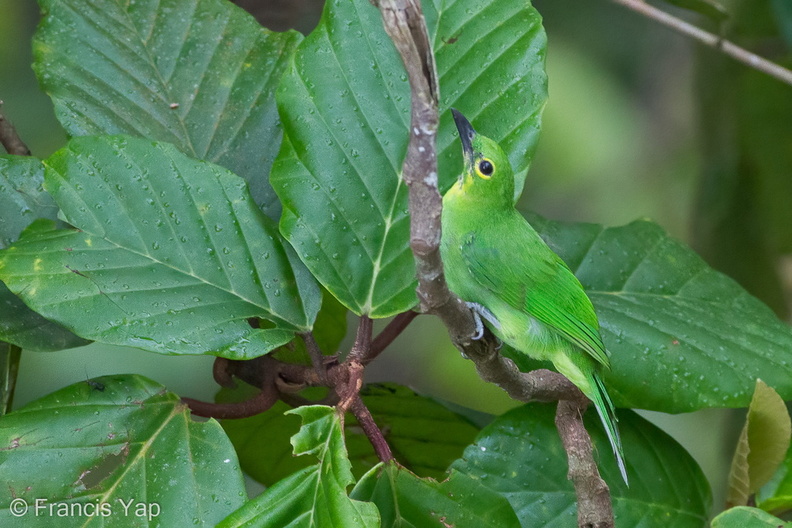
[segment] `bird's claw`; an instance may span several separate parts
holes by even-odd
[[[472,338],[474,340],[480,340],[484,334],[484,326],[482,320],[482,318],[488,321],[495,328],[499,330],[501,326],[493,314],[486,308],[479,303],[471,302],[466,302],[466,306],[470,309],[473,315],[476,331]]]
[[[484,334],[484,327],[483,323],[479,314],[475,309],[470,306],[476,303],[466,303],[471,310],[474,319],[475,329],[475,334],[471,337],[475,341],[480,340]]]

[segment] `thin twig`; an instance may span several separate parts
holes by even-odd
[[[312,362],[314,368],[323,384],[328,384],[327,368],[325,362],[325,357],[314,337],[312,332],[308,332],[301,335]]]
[[[390,448],[386,441],[382,432],[374,421],[370,412],[363,402],[360,396],[356,395],[351,404],[349,409],[355,417],[370,441],[379,459],[385,463],[390,462],[394,458]]]
[[[269,410],[278,400],[278,390],[275,382],[277,375],[276,370],[269,370],[264,375],[264,379],[259,393],[246,401],[230,403],[218,403],[206,402],[189,398],[182,398],[182,402],[186,403],[194,415],[221,419],[230,419],[250,417]]]
[[[611,0],[617,3],[669,27],[706,45],[721,51],[725,54],[750,67],[763,72],[787,84],[792,85],[792,71],[759,56],[729,41],[723,39],[719,36],[704,30],[640,0]]]
[[[2,144],[8,153],[13,155],[30,156],[31,152],[25,143],[21,140],[14,127],[7,119],[4,114],[0,113],[0,144]],[[0,107],[3,105],[2,101],[0,101]]]

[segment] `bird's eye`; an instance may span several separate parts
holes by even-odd
[[[488,159],[483,159],[478,163],[477,167],[477,171],[480,176],[485,179],[489,179],[494,171],[494,166],[491,161],[487,160]]]

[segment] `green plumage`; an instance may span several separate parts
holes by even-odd
[[[445,194],[443,201],[441,254],[449,287],[465,301],[478,304],[490,312],[497,322],[487,324],[497,337],[517,351],[539,360],[548,360],[592,401],[603,423],[625,482],[627,478],[613,406],[600,377],[600,369],[609,368],[609,360],[600,335],[598,320],[591,302],[580,283],[568,267],[545,243],[513,205],[514,184],[512,167],[503,150],[493,141],[476,133],[465,118],[454,109],[454,117],[458,127],[465,157],[465,168],[458,182]]]

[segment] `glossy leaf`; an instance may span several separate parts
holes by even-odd
[[[77,137],[47,161],[46,187],[74,229],[57,230],[45,223],[35,223],[15,245],[0,253],[0,278],[34,310],[87,338],[164,353],[212,353],[238,359],[258,356],[291,339],[294,332],[309,329],[318,310],[319,292],[312,278],[279,236],[273,222],[258,211],[241,179],[218,166],[190,159],[171,146],[131,137]],[[275,328],[253,329],[246,319],[259,316],[274,322]]]
[[[554,424],[555,405],[530,404],[515,409],[495,419],[451,467],[481,481],[485,486],[507,498],[515,510],[522,525],[549,528],[573,526],[576,521],[576,496],[572,484],[567,478],[567,459]],[[619,426],[625,450],[626,464],[630,482],[628,489],[622,480],[606,436],[595,413],[586,413],[585,422],[594,442],[601,474],[610,487],[617,525],[641,528],[664,526],[699,528],[704,525],[709,515],[711,498],[708,484],[697,464],[682,447],[662,431],[633,412],[619,412]]]
[[[34,402],[0,419],[0,461],[4,482],[0,510],[0,523],[4,526],[36,526],[82,526],[98,521],[106,525],[135,526],[213,526],[245,501],[244,481],[233,448],[217,423],[213,420],[201,423],[192,421],[189,411],[177,396],[159,385],[139,375],[102,377],[77,383]],[[80,504],[89,515],[56,515],[48,507],[59,503]],[[24,517],[14,517],[10,508],[13,499],[26,501],[30,508]],[[158,514],[150,519],[138,519],[134,513],[140,503],[152,506],[147,511]],[[108,516],[90,515],[92,505],[107,504]],[[44,499],[45,509],[35,510],[36,499]],[[127,513],[121,501],[128,505],[134,500]]]
[[[409,228],[407,190],[400,177],[409,131],[410,94],[403,66],[382,25],[379,11],[366,0],[328,1],[320,25],[300,44],[276,94],[284,128],[283,145],[273,167],[271,181],[284,206],[281,229],[319,281],[354,313],[383,318],[407,310],[416,304],[413,258],[408,248]],[[437,142],[441,153],[440,184],[445,189],[461,170],[461,154],[448,108],[455,105],[469,114],[481,131],[503,142],[517,169],[520,189],[533,151],[546,92],[544,68],[545,38],[538,15],[526,0],[507,2],[491,0],[458,0],[449,3],[425,2],[423,6],[436,56],[442,99],[442,119]]]
[[[430,478],[422,479],[395,463],[373,467],[358,483],[352,493],[352,497],[373,502],[378,508],[382,517],[382,526],[386,528],[432,526],[452,526],[456,528],[497,528],[520,527],[519,522],[509,502],[501,495],[487,488],[482,481],[458,472],[452,472],[448,479],[440,482]]]
[[[777,319],[772,311],[726,276],[711,269],[690,249],[670,237],[658,226],[648,221],[637,221],[621,227],[608,228],[598,225],[555,222],[530,214],[529,220],[553,249],[563,258],[583,284],[597,311],[606,348],[610,351],[612,369],[604,375],[609,392],[618,406],[648,409],[667,412],[683,412],[710,407],[746,407],[750,401],[757,377],[775,388],[784,399],[792,399],[792,360],[788,357],[792,346],[792,328]]]
[[[145,0],[125,3],[112,0],[39,0],[45,14],[34,39],[35,69],[43,90],[52,97],[58,119],[70,136],[98,134],[130,134],[173,143],[190,156],[220,164],[244,178],[250,185],[253,198],[270,216],[277,216],[279,206],[266,177],[281,140],[273,94],[292,51],[301,38],[297,32],[275,33],[262,28],[249,14],[226,0]]]
[[[44,166],[40,161],[33,158],[14,156],[0,156],[0,239],[0,249],[4,248],[17,239],[24,228],[37,218],[48,218],[55,221],[58,209],[51,197],[43,189]],[[29,308],[0,281],[0,341],[11,343],[23,348],[39,351],[51,351],[85,345],[90,342],[78,337],[61,326],[51,322]]]
[[[788,528],[790,524],[760,509],[751,507],[741,506],[739,507],[731,508],[721,513],[712,520],[711,528]]]
[[[379,527],[379,513],[373,504],[350,499],[345,489],[354,482],[346,454],[341,421],[334,408],[322,406],[304,406],[288,412],[303,417],[303,427],[291,439],[295,455],[311,455],[319,459],[319,463],[308,467],[280,481],[217,525],[222,528],[247,526],[279,528],[304,527]]]
[[[754,394],[749,407],[746,422],[741,432],[732,462],[729,477],[728,504],[735,506],[748,504],[749,497],[770,480],[783,460],[790,446],[790,436],[792,432],[792,425],[785,403],[775,391],[761,380],[757,380]]]

